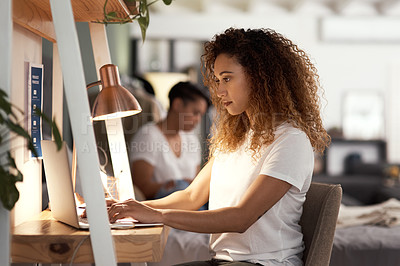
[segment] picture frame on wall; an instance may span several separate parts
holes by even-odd
[[[385,118],[384,97],[379,91],[367,90],[351,90],[346,92],[343,98],[342,113],[342,119],[343,137],[347,139],[374,140],[385,138]]]

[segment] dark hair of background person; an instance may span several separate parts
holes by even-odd
[[[145,79],[142,77],[138,75],[133,75],[133,77],[137,79],[141,82],[142,82],[144,90],[148,93],[154,96],[155,96],[155,92],[153,87],[150,82]]]
[[[207,107],[211,106],[211,102],[207,91],[206,90],[201,88],[195,84],[190,82],[179,82],[172,87],[168,95],[169,101],[170,101],[170,105],[171,107],[173,101],[177,98],[178,98],[182,99],[185,104],[189,101],[195,101],[199,99],[200,98],[204,99],[207,103]]]

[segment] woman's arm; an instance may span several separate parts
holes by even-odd
[[[179,229],[198,232],[201,233],[244,232],[277,202],[281,199],[290,188],[290,184],[284,181],[265,175],[260,175],[248,189],[237,206],[218,209],[214,210],[198,212],[191,212],[179,210],[159,210],[160,222]]]
[[[154,198],[157,192],[163,187],[167,189],[174,186],[174,181],[172,180],[165,183],[160,183],[154,182],[152,177],[154,170],[154,166],[143,160],[134,161],[131,165],[131,168],[133,179],[135,186],[137,186],[147,199]],[[184,180],[190,183],[193,181],[192,177]],[[196,169],[198,174],[200,170],[200,165]]]
[[[109,213],[112,221],[119,218],[130,216],[135,218],[142,222],[161,222],[174,228],[201,233],[244,232],[260,217],[285,195],[291,186],[289,183],[266,175],[260,175],[250,186],[237,206],[205,211],[196,211],[169,209],[157,209],[133,201],[125,204],[114,204]]]
[[[209,197],[209,187],[210,183],[211,171],[214,159],[210,159],[207,163],[201,170],[196,177],[188,187],[184,190],[175,192],[161,199],[154,200],[142,202],[146,205],[153,208],[160,209],[172,209],[193,210],[197,210],[207,202]]]

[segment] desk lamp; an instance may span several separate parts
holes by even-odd
[[[91,115],[93,121],[98,121],[126,117],[140,113],[142,110],[140,105],[134,96],[125,88],[121,86],[118,67],[112,64],[105,64],[100,69],[100,80],[87,85],[87,89],[88,89],[94,86],[101,85],[102,89],[97,96],[94,103]],[[75,188],[76,174],[76,153],[75,142],[73,148],[72,175],[74,188]]]
[[[120,79],[117,66],[110,64],[106,64],[100,68],[100,80],[87,85],[87,89],[101,84],[103,88],[98,95],[95,100],[92,112],[92,118],[94,121],[105,120],[115,118],[120,118],[140,113],[142,110],[137,100],[128,90],[121,86]]]

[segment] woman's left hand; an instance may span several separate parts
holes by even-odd
[[[119,219],[126,218],[132,218],[137,220],[143,223],[150,223],[161,222],[161,212],[158,210],[145,205],[133,199],[130,199],[123,202],[119,202],[112,204],[108,211],[110,222],[112,223]]]

